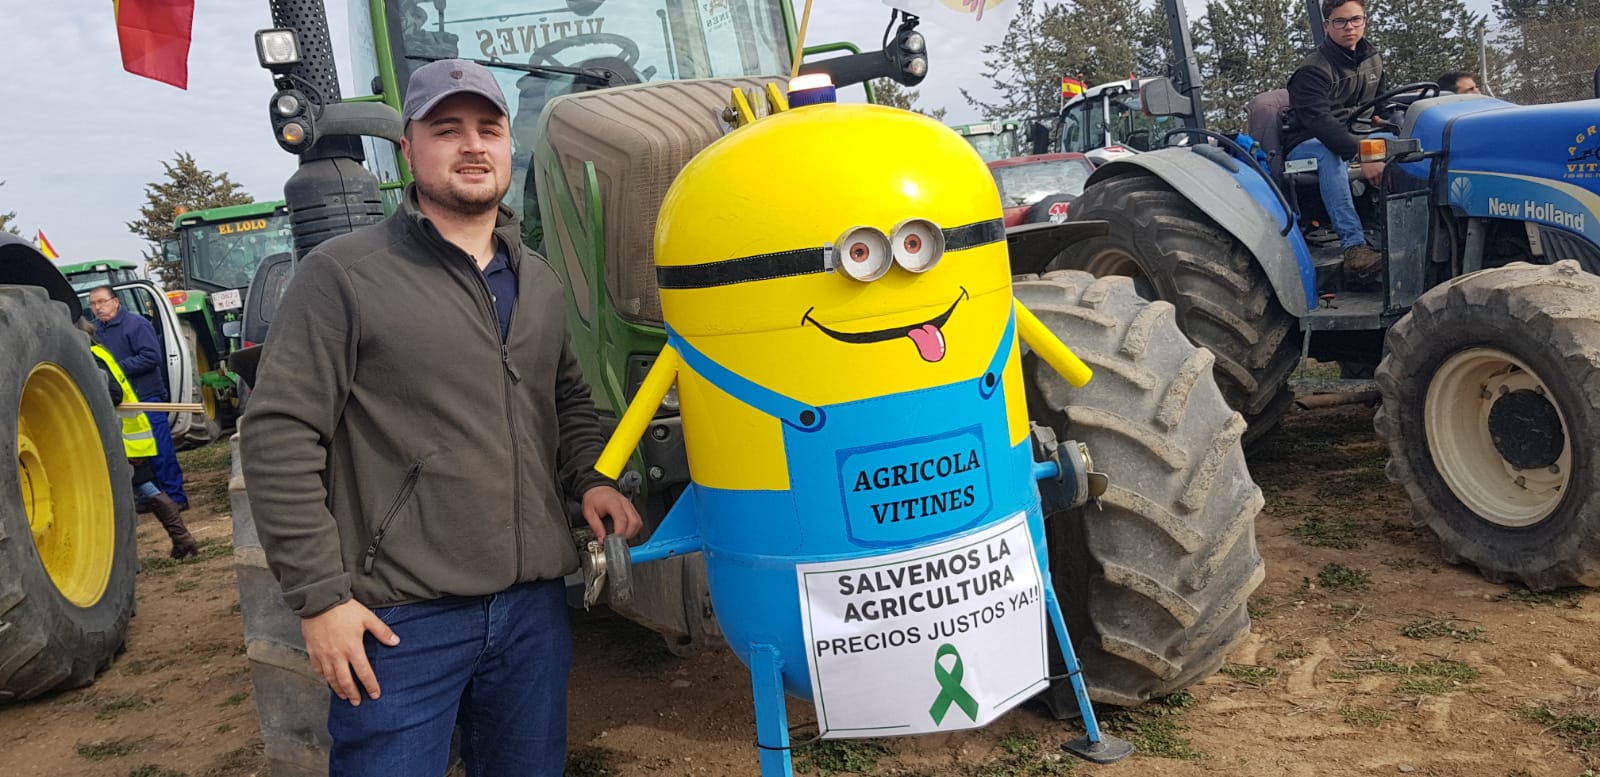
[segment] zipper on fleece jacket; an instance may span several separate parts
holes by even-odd
[[[391,524],[413,492],[420,477],[424,462],[419,458],[411,464],[396,496],[365,551],[362,566],[363,574],[371,574],[382,542]]]
[[[505,380],[503,384],[503,399],[512,449],[514,498],[512,516],[516,547],[516,577],[520,578],[523,571],[525,550],[521,518],[523,514],[521,483],[521,456],[519,452],[512,393],[515,385],[521,382],[520,374],[511,363],[509,348],[507,343],[518,305],[513,305],[512,313],[507,323],[507,338],[501,341],[499,322],[492,292],[482,271],[473,257],[458,246],[443,238],[431,224],[429,229],[423,231],[436,240],[447,254],[452,252],[464,261],[470,275],[474,277],[481,309],[485,311],[490,327],[490,335],[498,343]],[[516,275],[519,291],[519,303],[522,273],[518,271]],[[507,242],[507,260],[509,265],[511,248]],[[495,240],[501,239],[496,233]]]

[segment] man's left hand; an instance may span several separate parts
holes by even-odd
[[[583,517],[597,539],[602,539],[608,534],[601,519],[611,517],[614,532],[631,539],[642,529],[642,519],[630,500],[613,487],[601,485],[591,488],[584,493],[582,500]]]
[[[1379,185],[1385,166],[1385,162],[1363,162],[1361,165],[1361,171],[1363,176],[1369,183],[1375,187]]]

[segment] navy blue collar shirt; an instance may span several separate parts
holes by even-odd
[[[483,273],[491,294],[498,320],[502,342],[505,343],[508,337],[511,318],[519,293],[517,276],[510,266],[508,254],[503,245],[496,241],[496,253],[488,265],[483,268]]]

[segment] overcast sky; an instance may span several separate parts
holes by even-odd
[[[273,143],[265,106],[273,90],[268,74],[256,64],[252,33],[271,24],[266,0],[197,0],[187,91],[126,73],[122,68],[110,2],[12,2],[0,14],[8,35],[0,50],[0,72],[11,74],[0,83],[0,100],[6,119],[0,128],[0,212],[17,212],[16,224],[29,239],[40,227],[66,261],[139,257],[145,244],[124,226],[139,217],[146,184],[162,179],[162,161],[171,161],[180,150],[191,153],[202,168],[227,173],[257,200],[282,199],[282,184],[293,171],[296,160]],[[957,89],[986,93],[976,44],[961,44],[930,30],[931,66],[919,105],[947,108],[950,123],[977,120]],[[808,43],[849,40],[866,49],[876,48],[889,14],[879,0],[815,0]],[[344,2],[328,0],[330,26],[346,95],[353,94],[346,61],[348,42]],[[1201,0],[1185,0],[1195,14]]]

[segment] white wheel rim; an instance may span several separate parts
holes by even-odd
[[[1450,356],[1429,381],[1424,409],[1425,434],[1434,465],[1455,496],[1482,519],[1506,527],[1524,527],[1538,523],[1553,514],[1565,494],[1571,475],[1572,437],[1568,424],[1543,380],[1523,362],[1498,349],[1474,348]],[[1505,393],[1529,389],[1545,396],[1556,410],[1565,443],[1553,466],[1532,469],[1517,469],[1499,453],[1491,437],[1489,416],[1496,400]]]

